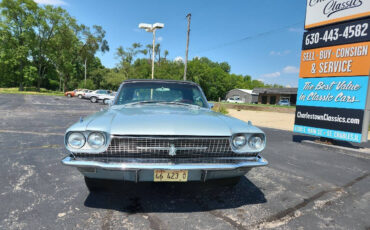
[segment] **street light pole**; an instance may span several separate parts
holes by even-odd
[[[156,30],[164,27],[164,24],[162,23],[149,24],[145,23],[140,23],[139,26],[139,28],[144,29],[148,32],[152,32],[153,33],[152,54],[152,79],[154,79],[154,73],[155,55],[155,46]]]
[[[154,71],[155,59],[154,61],[155,57],[155,41],[156,33],[156,29],[153,29],[153,42],[152,46],[153,44],[152,51],[152,79],[154,79]]]

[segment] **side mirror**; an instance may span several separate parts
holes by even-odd
[[[214,103],[208,103],[210,107],[211,110],[214,106]]]

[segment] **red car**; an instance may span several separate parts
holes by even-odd
[[[76,90],[72,91],[69,91],[65,92],[65,96],[70,97],[74,97],[75,95]]]

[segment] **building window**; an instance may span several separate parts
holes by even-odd
[[[270,96],[270,104],[276,104],[276,96]]]
[[[267,96],[262,96],[262,104],[267,104]]]

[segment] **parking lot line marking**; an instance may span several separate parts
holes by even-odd
[[[361,176],[356,178],[348,183],[340,187],[337,187],[319,192],[310,197],[305,199],[301,202],[294,206],[281,211],[276,214],[273,215],[268,217],[261,221],[253,225],[252,228],[264,228],[269,226],[276,227],[281,225],[285,225],[293,219],[297,218],[305,214],[300,210],[304,208],[309,204],[319,199],[325,195],[329,193],[341,191],[345,190],[364,179],[370,176],[370,173],[366,173]],[[274,224],[278,225],[274,226]]]
[[[51,133],[47,132],[49,133],[41,132],[43,133],[39,132],[26,131],[10,130],[0,130],[0,133],[7,133],[24,134],[28,134],[37,135],[46,136],[51,135],[64,136],[64,133]]]

